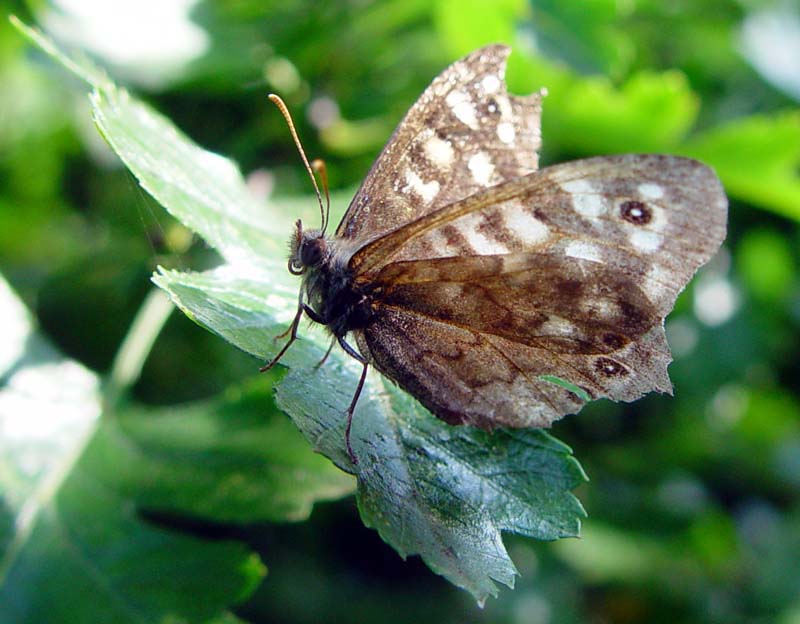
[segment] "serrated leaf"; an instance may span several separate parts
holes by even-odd
[[[366,524],[378,529],[383,538],[405,556],[417,553],[436,571],[482,600],[496,592],[492,579],[511,585],[516,571],[502,544],[499,533],[504,529],[546,540],[578,534],[583,509],[570,493],[585,477],[568,448],[541,431],[487,433],[467,427],[451,427],[432,417],[407,395],[373,374],[355,412],[351,441],[360,464],[353,466],[344,446],[345,411],[357,383],[360,366],[334,354],[323,367],[315,368],[325,349],[319,344],[300,339],[286,355],[293,368],[279,385],[276,399],[316,448],[343,469],[357,474],[359,507]],[[245,307],[240,292],[258,292],[265,284],[237,282],[228,288],[225,276],[213,271],[200,274],[165,272],[158,278],[192,317],[248,351],[265,357],[275,331],[270,321],[263,321],[268,330],[261,337],[256,312]],[[260,298],[246,299],[250,305]],[[262,303],[269,298],[265,290]]]
[[[418,554],[437,572],[470,591],[480,603],[496,591],[494,580],[511,585],[516,571],[502,543],[501,531],[509,530],[547,540],[577,534],[583,510],[570,491],[585,477],[568,449],[542,432],[496,432],[492,435],[465,427],[452,428],[434,418],[409,397],[374,374],[369,381],[354,417],[352,443],[360,463],[353,465],[344,447],[344,413],[356,386],[360,367],[337,351],[322,367],[317,366],[328,340],[320,331],[305,330],[281,362],[293,369],[278,387],[277,399],[313,446],[342,468],[357,475],[359,508],[366,524],[377,528],[383,538],[403,555]],[[102,133],[142,184],[173,214],[217,248],[230,264],[201,274],[161,270],[153,279],[189,317],[246,351],[267,360],[283,344],[274,337],[286,327],[296,306],[298,282],[287,276],[282,238],[292,230],[286,213],[278,204],[254,205],[235,166],[203,150],[173,128],[167,120],[122,91],[105,87],[92,95],[95,120]]]
[[[431,569],[472,593],[480,603],[497,592],[493,580],[512,586],[517,572],[502,543],[501,531],[507,530],[542,540],[578,535],[583,509],[569,492],[586,478],[567,447],[540,430],[498,430],[491,434],[469,427],[452,427],[434,418],[405,393],[374,375],[368,391],[361,398],[355,414],[351,440],[359,465],[354,468],[342,445],[344,422],[340,415],[350,400],[352,389],[343,386],[339,372],[324,368],[313,371],[292,370],[278,388],[277,402],[293,415],[296,423],[314,440],[316,448],[344,467],[358,470],[358,505],[365,524],[372,527],[404,557],[418,553]],[[322,390],[322,402],[314,393]]]

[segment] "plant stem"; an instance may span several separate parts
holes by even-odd
[[[159,288],[153,288],[148,294],[137,313],[114,359],[111,370],[104,389],[104,397],[106,405],[111,406],[115,405],[123,393],[138,380],[143,366],[157,337],[174,308],[167,294]]]

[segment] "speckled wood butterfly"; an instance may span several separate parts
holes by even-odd
[[[333,236],[326,235],[326,217],[320,230],[304,230],[300,221],[291,240],[290,272],[303,275],[299,306],[286,345],[264,369],[274,366],[295,338],[303,314],[326,326],[344,350],[363,364],[362,375],[347,413],[347,448],[355,461],[349,440],[350,422],[370,364],[419,400],[431,412],[448,423],[482,427],[545,427],[565,414],[577,412],[586,400],[602,397],[630,402],[651,391],[672,392],[666,368],[671,359],[663,324],[677,297],[697,269],[715,253],[726,233],[727,199],[715,172],[697,161],[672,156],[639,154],[598,157],[537,169],[542,92],[521,98],[507,94],[504,77],[509,48],[497,45],[479,49],[443,71],[411,108],[372,167]],[[354,337],[358,351],[345,340]]]

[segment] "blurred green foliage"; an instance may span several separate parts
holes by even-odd
[[[673,2],[650,0],[457,2],[453,0],[311,3],[199,2],[189,14],[208,42],[175,71],[142,56],[113,56],[106,50],[134,48],[126,39],[114,40],[97,59],[202,145],[236,159],[254,184],[275,184],[277,196],[308,194],[308,184],[282,121],[264,95],[279,90],[291,106],[308,154],[327,158],[332,187],[352,191],[408,106],[448,61],[481,45],[498,40],[514,45],[507,79],[516,93],[547,86],[543,123],[544,163],[605,152],[662,151],[699,157],[717,169],[731,197],[730,234],[724,250],[681,298],[667,325],[676,360],[670,368],[676,397],[651,397],[631,405],[599,403],[557,424],[553,433],[570,444],[592,480],[576,492],[589,513],[581,539],[548,544],[505,538],[520,573],[516,586],[478,612],[472,601],[414,560],[404,562],[359,522],[351,500],[318,505],[308,521],[293,524],[313,500],[333,498],[351,487],[320,466],[308,464],[319,479],[299,508],[276,502],[273,523],[252,526],[230,516],[225,523],[203,520],[210,500],[227,500],[207,474],[192,479],[178,470],[182,453],[210,452],[209,475],[218,462],[263,459],[249,379],[258,363],[176,314],[169,320],[126,399],[104,415],[104,432],[125,447],[147,452],[98,457],[95,437],[80,459],[110,475],[103,493],[85,491],[79,469],[70,473],[43,517],[63,531],[76,505],[94,505],[97,523],[78,532],[89,553],[99,531],[135,534],[199,572],[195,588],[180,595],[166,577],[148,577],[149,560],[128,559],[131,585],[150,583],[164,594],[163,613],[142,613],[140,621],[156,621],[169,611],[191,621],[234,621],[227,607],[245,621],[636,622],[800,622],[800,290],[798,282],[800,199],[800,111],[788,88],[760,75],[742,53],[743,25],[755,15],[774,10],[787,26],[799,19],[796,5],[749,1]],[[0,40],[0,270],[35,318],[41,339],[108,379],[115,355],[149,288],[148,277],[155,266],[203,269],[219,261],[201,241],[194,241],[141,190],[91,128],[83,90],[61,69],[32,53],[21,36],[2,20]],[[0,460],[0,542],[7,557],[19,539],[12,522],[27,488]],[[53,17],[46,2],[11,7],[20,17],[52,27],[63,39],[89,47],[110,25],[75,31]],[[51,587],[64,578],[61,597],[78,594],[74,569],[52,574]],[[282,425],[260,378],[256,382],[265,419]],[[6,429],[0,431],[2,461],[16,453]],[[288,459],[312,461],[301,441]],[[262,487],[285,493],[293,487],[268,481]],[[86,621],[67,608],[58,621]],[[271,568],[269,576],[254,590],[264,570],[255,553]],[[14,415],[7,400],[0,408],[0,419]],[[208,593],[220,573],[227,583]],[[58,541],[40,541],[41,548],[59,548]],[[124,603],[125,587],[110,594]],[[260,484],[255,470],[245,484]]]

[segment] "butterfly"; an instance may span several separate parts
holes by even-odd
[[[691,277],[717,250],[726,234],[727,198],[713,170],[691,159],[665,155],[638,154],[603,156],[559,164],[538,170],[542,92],[523,97],[507,94],[504,75],[510,48],[496,44],[475,51],[444,70],[422,94],[399,125],[362,183],[333,236],[327,233],[327,212],[323,211],[320,229],[305,229],[299,220],[290,242],[289,271],[302,277],[298,308],[283,348],[262,370],[273,367],[295,339],[303,315],[325,326],[345,352],[362,364],[361,376],[347,412],[346,442],[349,455],[356,462],[349,438],[353,415],[370,364],[447,423],[472,425],[489,430],[498,427],[545,427],[564,415],[577,412],[586,401],[603,397],[630,402],[651,391],[672,393],[667,367],[671,359],[663,321]]]

